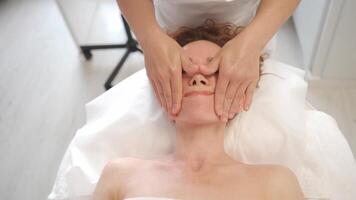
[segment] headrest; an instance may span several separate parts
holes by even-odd
[[[132,156],[142,158],[153,158],[167,154],[172,151],[175,135],[174,123],[169,121],[164,111],[160,107],[154,95],[153,90],[146,75],[145,68],[124,80],[86,105],[87,120],[85,125],[77,131],[64,156],[58,174],[50,199],[83,198],[90,196],[94,190],[97,181],[104,166],[109,160],[119,157]],[[307,84],[304,80],[305,71],[271,59],[267,59],[264,63],[258,87],[255,91],[252,103],[249,110],[238,115],[228,123],[225,136],[225,151],[234,158],[246,163],[259,163],[282,164],[294,171],[298,178],[302,179],[301,171],[305,146],[305,112],[304,107]]]

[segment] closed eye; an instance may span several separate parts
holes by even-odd
[[[208,57],[207,60],[208,63],[214,58],[212,57]]]

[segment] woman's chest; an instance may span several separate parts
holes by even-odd
[[[226,199],[226,200],[239,198],[244,199],[263,199],[263,193],[261,189],[262,188],[259,182],[245,176],[241,176],[234,174],[227,175],[221,174],[216,174],[199,177],[183,176],[182,174],[162,172],[160,173],[150,171],[145,174],[141,173],[136,175],[129,181],[126,193],[126,197],[149,196],[166,197],[178,199],[183,199],[187,200],[192,199],[202,199],[207,200]]]

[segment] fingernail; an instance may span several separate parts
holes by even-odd
[[[176,104],[174,104],[172,111],[174,113],[176,113],[178,110],[178,105]]]
[[[247,106],[249,105],[245,106],[245,111],[249,110],[249,106]]]
[[[233,113],[230,113],[229,116],[230,119],[232,119],[234,115]]]
[[[227,122],[227,114],[223,114],[221,118],[221,119],[223,122]]]
[[[219,118],[223,123],[223,117],[221,116]]]
[[[227,122],[228,120],[227,116],[224,116],[223,118],[223,122]]]
[[[245,110],[244,106],[240,106],[239,111],[240,112],[245,111]]]

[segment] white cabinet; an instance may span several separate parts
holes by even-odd
[[[56,0],[56,1],[70,31],[71,31],[73,38],[78,45],[110,44],[116,44],[126,42],[126,35],[123,24],[117,4],[115,0]]]
[[[303,53],[304,65],[313,77],[328,79],[356,79],[356,0],[302,0],[298,8],[293,16],[297,32]]]

